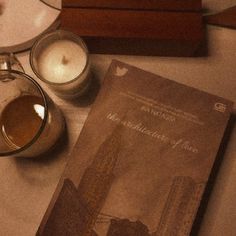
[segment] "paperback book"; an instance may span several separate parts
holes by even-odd
[[[98,96],[91,110],[64,172],[41,223],[37,235],[102,236],[184,236],[189,235],[222,140],[232,109],[232,102],[217,96],[201,91],[142,70],[130,65],[114,60],[109,68]]]

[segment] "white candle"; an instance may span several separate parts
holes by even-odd
[[[70,32],[62,30],[57,30],[43,36],[38,40],[35,43],[32,48],[30,55],[30,62],[33,70],[38,77],[40,79],[44,82],[59,96],[63,98],[74,98],[82,95],[88,90],[91,80],[90,64],[89,55],[87,48],[85,44],[81,38],[74,34]]]
[[[83,71],[86,65],[87,61],[87,56],[82,47],[81,46],[72,41],[65,39],[61,39],[63,40],[58,40],[50,44],[45,48],[43,50],[40,54],[38,60],[38,70],[40,75],[46,80],[50,82],[57,83],[65,83],[70,81],[74,79],[80,75]],[[77,79],[79,80],[83,80],[83,77]]]

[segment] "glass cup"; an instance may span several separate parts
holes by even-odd
[[[0,156],[36,157],[49,150],[54,145],[61,135],[64,129],[65,123],[61,112],[36,81],[28,75],[20,71],[12,70],[13,64],[16,60],[13,55],[5,54],[0,56]],[[6,61],[2,60],[4,56],[7,60]],[[18,67],[22,67],[18,63]],[[6,62],[13,62],[6,64]]]
[[[90,63],[88,50],[84,42],[81,38],[74,34],[70,32],[62,30],[58,30],[44,35],[36,41],[31,50],[30,57],[30,63],[33,70],[37,77],[44,82],[60,97],[67,99],[74,98],[83,95],[88,89],[90,84],[91,78]]]

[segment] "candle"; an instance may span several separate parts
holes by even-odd
[[[39,56],[38,63],[38,69],[41,76],[50,82],[57,83],[65,83],[74,79],[81,74],[84,69],[86,65],[87,57],[83,49],[79,45],[72,41],[66,40],[59,40],[54,42],[47,47],[42,52]]]
[[[33,70],[38,77],[52,88],[57,95],[66,98],[71,98],[76,97],[83,94],[88,88],[90,80],[89,59],[87,48],[82,39],[70,32],[65,31],[61,30],[57,30],[44,36],[37,41],[34,45],[31,51],[30,58],[31,65]]]

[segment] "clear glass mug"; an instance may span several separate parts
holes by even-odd
[[[23,68],[13,54],[3,53],[5,54],[0,54],[0,156],[36,157],[47,151],[54,145],[61,135],[65,126],[64,118],[61,112],[36,81],[28,75],[23,72]]]

